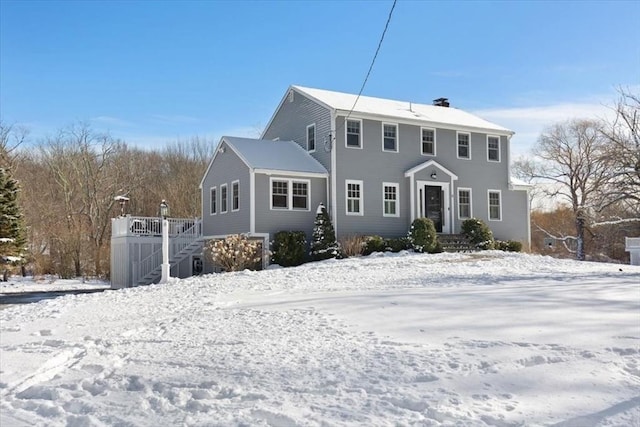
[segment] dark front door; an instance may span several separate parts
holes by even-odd
[[[437,186],[425,186],[425,216],[433,221],[437,232],[442,232],[443,228],[443,200],[441,187]]]

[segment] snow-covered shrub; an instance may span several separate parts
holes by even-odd
[[[345,257],[350,257],[363,255],[366,247],[367,241],[367,237],[359,235],[351,235],[341,239],[339,242],[341,250],[341,254]]]
[[[410,228],[408,237],[409,237],[413,250],[420,253],[424,252],[431,253],[435,251],[437,247],[437,235],[434,223],[430,218],[416,218],[413,222]]]
[[[340,253],[340,247],[336,239],[334,229],[325,206],[321,203],[317,210],[316,218],[315,218],[310,251],[311,257],[313,261],[339,257]]]
[[[272,263],[285,267],[301,265],[305,262],[306,254],[306,237],[304,231],[280,231],[275,234],[272,244]]]
[[[250,240],[246,234],[235,234],[219,240],[212,240],[207,247],[207,253],[213,263],[228,272],[233,271],[240,271],[246,269],[258,269],[260,265],[262,248],[261,242],[256,240]]]
[[[486,224],[481,220],[477,218],[471,218],[464,221],[461,226],[462,234],[466,236],[472,244],[474,244],[478,249],[485,250],[494,249],[494,240],[492,232]]]
[[[496,240],[494,243],[494,248],[498,250],[510,252],[521,252],[522,250],[522,243],[518,241],[509,240],[505,241]]]
[[[369,255],[375,252],[386,252],[386,245],[385,240],[380,236],[374,235],[366,237],[365,245],[363,251],[363,255]]]
[[[399,238],[389,238],[384,240],[385,247],[385,251],[387,251],[395,253],[399,252],[403,250],[407,250],[412,248],[411,239],[408,237],[401,237]]]

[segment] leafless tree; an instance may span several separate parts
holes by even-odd
[[[634,94],[629,90],[621,89],[619,90],[620,96],[614,107],[615,111],[615,118],[604,125],[602,131],[607,141],[605,154],[610,165],[611,180],[608,186],[604,189],[607,196],[607,204],[612,205],[620,203],[633,212],[636,217],[640,217],[640,95]]]
[[[527,165],[530,176],[544,185],[540,189],[547,197],[569,206],[573,212],[576,236],[563,236],[561,240],[574,240],[576,259],[585,260],[584,236],[586,228],[595,215],[602,210],[602,189],[607,185],[610,178],[608,161],[604,155],[606,142],[603,137],[601,123],[591,120],[573,120],[551,126],[540,136],[534,149],[535,160]]]

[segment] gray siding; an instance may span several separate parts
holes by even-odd
[[[307,126],[315,123],[316,129],[316,151],[310,154],[315,158],[329,171],[331,166],[330,151],[325,149],[325,139],[329,142],[331,129],[331,124],[330,111],[321,105],[299,93],[295,91],[293,102],[289,102],[288,97],[285,98],[279,109],[274,116],[269,126],[262,135],[262,139],[275,139],[295,141],[306,150],[307,149],[306,136]]]
[[[312,234],[317,207],[321,203],[326,204],[326,178],[318,178],[293,177],[285,175],[277,175],[269,176],[262,174],[255,174],[256,209],[255,213],[256,221],[256,233],[269,233],[271,241],[275,233],[282,230],[293,231],[304,231],[307,235],[307,239],[309,242]],[[308,180],[310,185],[310,205],[308,211],[292,210],[272,210],[270,198],[270,178],[280,179]]]
[[[455,130],[436,128],[436,156],[421,155],[421,126],[398,124],[398,152],[386,152],[382,150],[382,121],[363,119],[362,124],[363,149],[345,148],[345,134],[344,117],[337,117],[337,132],[335,145],[337,162],[336,187],[337,227],[339,236],[350,234],[374,234],[391,237],[404,236],[408,231],[411,215],[409,179],[403,175],[406,171],[432,159],[459,177],[452,188],[453,202],[450,207],[454,212],[453,232],[459,232],[461,222],[457,218],[457,187],[472,188],[472,203],[473,215],[488,223],[499,238],[527,241],[527,214],[526,192],[508,190],[507,137],[500,136],[500,162],[487,161],[487,134],[471,132],[470,144],[471,160],[457,158],[457,135]],[[364,216],[346,215],[345,180],[363,180]],[[383,216],[383,182],[399,183],[400,218]],[[486,192],[490,189],[501,190],[502,202],[502,221],[488,221],[488,197]],[[424,170],[417,179],[428,181],[431,170]]]
[[[208,236],[241,233],[246,233],[250,231],[250,174],[248,166],[223,142],[220,147],[225,149],[217,154],[203,182],[202,193],[202,203],[203,235]],[[232,184],[234,180],[239,180],[239,211],[232,211]],[[213,186],[217,186],[218,209],[215,215],[210,214],[210,191]],[[226,213],[221,213],[221,187],[223,183],[227,185],[228,192],[227,197],[228,201]]]

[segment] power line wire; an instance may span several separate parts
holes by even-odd
[[[346,117],[345,121],[347,120],[353,111],[364,89],[372,70],[380,50],[388,28],[397,0],[394,0],[390,11],[388,15],[386,23],[370,66],[354,103]]]

